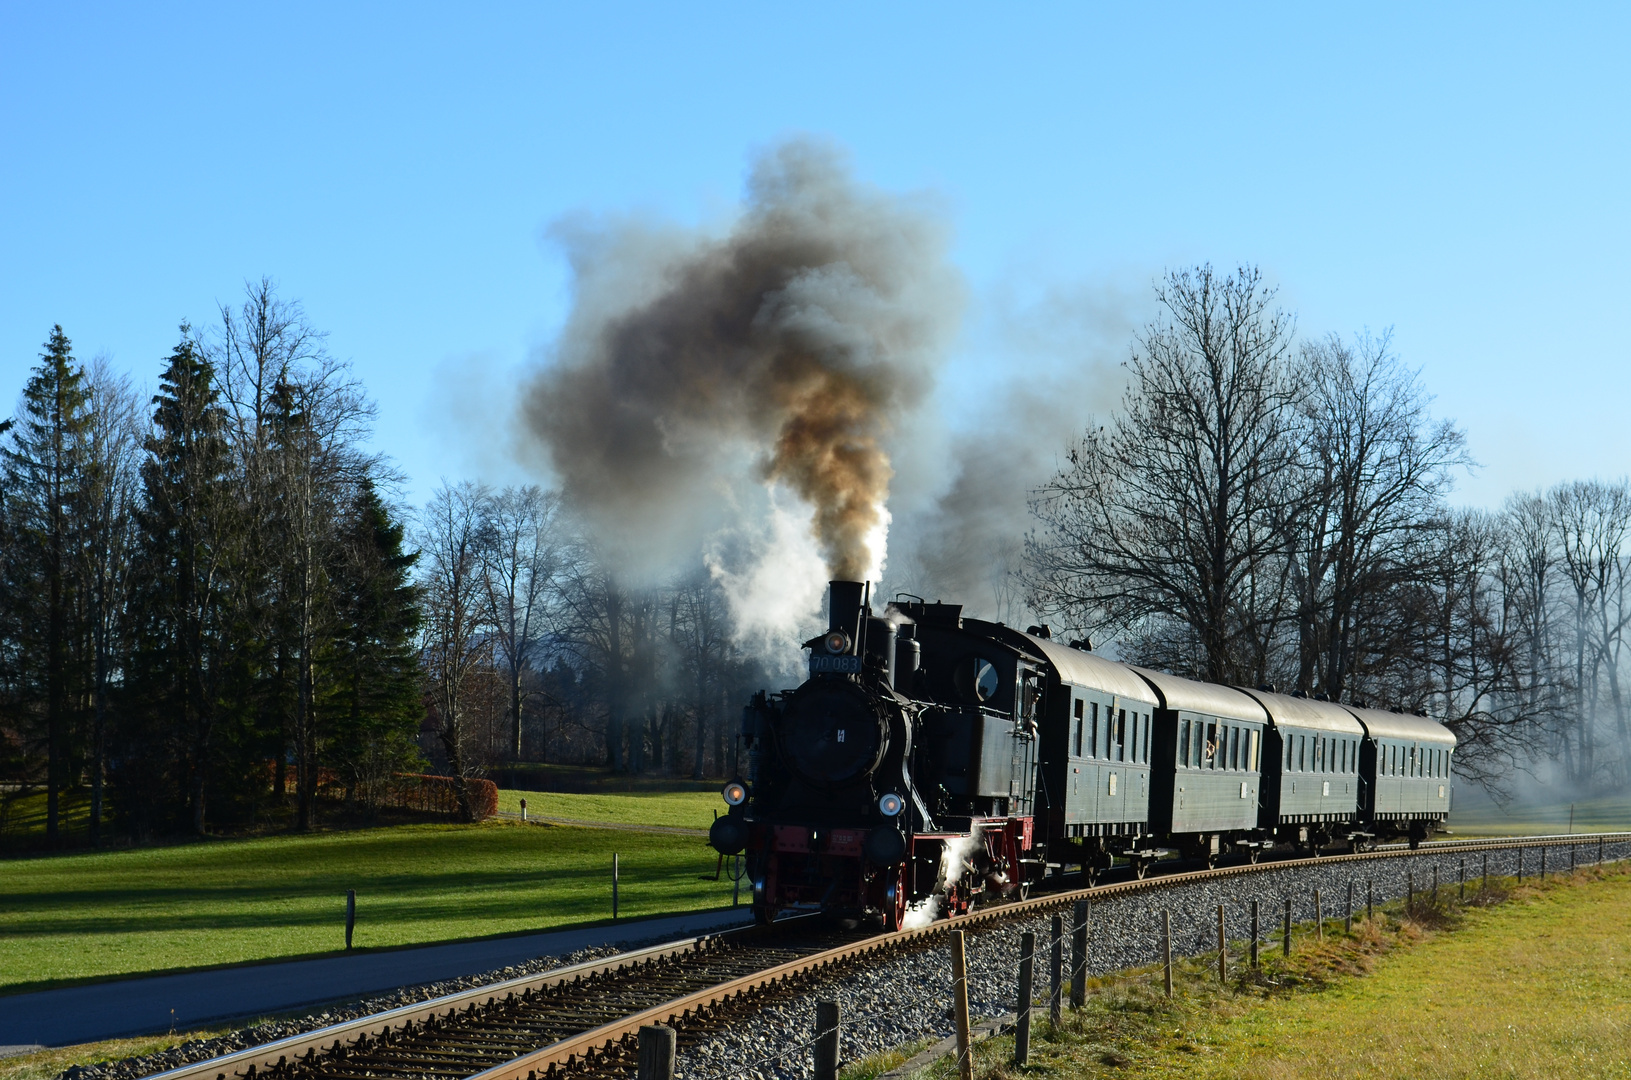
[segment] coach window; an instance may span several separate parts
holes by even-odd
[[[1083,746],[1084,712],[1084,702],[1078,698],[1074,703],[1075,730],[1074,735],[1074,756],[1081,757]]]
[[[1230,734],[1230,749],[1229,766],[1232,771],[1240,769],[1241,729],[1232,725],[1229,730]]]
[[[1249,769],[1256,772],[1259,768],[1260,734],[1259,729],[1253,728],[1250,735]]]

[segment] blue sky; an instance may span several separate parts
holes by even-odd
[[[353,364],[381,408],[376,443],[406,470],[415,503],[444,475],[519,476],[495,433],[516,368],[538,358],[565,314],[569,277],[545,230],[564,215],[635,212],[697,223],[728,216],[754,150],[805,132],[845,145],[862,179],[940,201],[956,228],[955,260],[971,284],[966,329],[945,377],[948,387],[1026,381],[1041,366],[1117,350],[1149,312],[1149,283],[1163,268],[1201,261],[1261,264],[1307,334],[1393,327],[1399,353],[1422,371],[1440,412],[1462,423],[1483,470],[1462,484],[1464,500],[1491,506],[1515,488],[1628,471],[1628,251],[1628,9],[1620,6],[1228,5],[916,5],[95,5],[7,3],[0,13],[0,401],[13,401],[52,323],[61,322],[84,358],[101,351],[150,382],[184,318],[203,323],[251,277],[271,274]],[[947,394],[947,409],[966,427],[979,419],[967,396]]]

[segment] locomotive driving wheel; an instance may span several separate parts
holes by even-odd
[[[909,892],[906,880],[906,868],[904,864],[894,869],[892,882],[885,892],[887,906],[885,910],[884,926],[885,932],[894,932],[903,928],[909,904]]]

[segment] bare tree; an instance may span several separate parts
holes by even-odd
[[[1283,534],[1274,526],[1284,515],[1294,394],[1285,370],[1292,330],[1290,318],[1273,307],[1274,293],[1251,267],[1224,278],[1203,266],[1169,274],[1156,291],[1164,313],[1140,336],[1128,365],[1131,377],[1122,412],[1108,428],[1092,429],[1070,450],[1067,467],[1037,493],[1032,507],[1044,529],[1028,543],[1031,607],[1040,612],[1061,614],[1070,625],[1113,633],[1163,623],[1174,625],[1194,649],[1183,667],[1216,682],[1255,682],[1262,679],[1283,593]]]
[[[91,784],[89,839],[92,844],[100,843],[104,806],[104,788],[110,692],[122,639],[130,587],[135,525],[134,509],[140,488],[141,447],[144,437],[140,400],[128,377],[115,371],[105,356],[97,356],[88,368],[87,387],[92,406],[87,441],[87,476],[84,494],[87,542],[81,550],[94,664],[91,689],[93,718],[88,768]]]
[[[1378,338],[1362,335],[1349,344],[1334,335],[1304,346],[1298,367],[1301,496],[1288,504],[1292,512],[1286,522],[1292,586],[1297,596],[1298,647],[1296,689],[1337,698],[1347,693],[1353,676],[1367,666],[1384,668],[1399,658],[1400,621],[1370,601],[1414,580],[1413,556],[1426,549],[1419,537],[1439,516],[1456,467],[1468,465],[1464,434],[1448,421],[1433,422],[1417,373],[1405,367],[1390,351],[1388,334]]]
[[[1562,485],[1549,492],[1548,501],[1557,547],[1558,568],[1562,576],[1572,617],[1574,642],[1575,740],[1570,748],[1574,777],[1581,782],[1592,782],[1598,769],[1597,733],[1601,680],[1607,679],[1623,761],[1631,762],[1631,735],[1628,731],[1618,669],[1628,615],[1625,592],[1626,543],[1631,524],[1631,488],[1624,482],[1581,481]]]
[[[549,625],[552,601],[558,594],[555,579],[561,568],[563,545],[559,496],[536,486],[507,487],[491,497],[484,508],[482,543],[483,586],[488,619],[499,655],[505,665],[510,729],[510,753],[517,761],[523,758],[523,713],[528,695],[525,676],[542,653],[542,638]],[[547,743],[539,751],[547,756]]]
[[[466,481],[452,486],[444,481],[424,510],[418,532],[424,620],[421,652],[426,671],[427,696],[438,727],[438,735],[453,775],[461,777],[471,774],[466,724],[482,674],[492,668],[492,641],[485,622],[486,601],[481,566],[482,512],[490,493],[482,486]],[[467,818],[473,817],[466,788],[460,785],[461,808]]]

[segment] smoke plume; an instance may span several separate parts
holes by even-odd
[[[525,425],[547,453],[568,501],[634,565],[654,571],[698,554],[721,529],[736,526],[765,485],[783,485],[810,508],[813,536],[830,576],[853,579],[876,576],[883,562],[891,465],[888,444],[897,420],[922,401],[957,319],[963,287],[946,258],[948,232],[941,216],[912,201],[860,185],[832,147],[795,140],[764,153],[753,165],[741,214],[722,235],[634,221],[558,226],[574,272],[574,307],[549,363],[529,386],[524,403]]]

